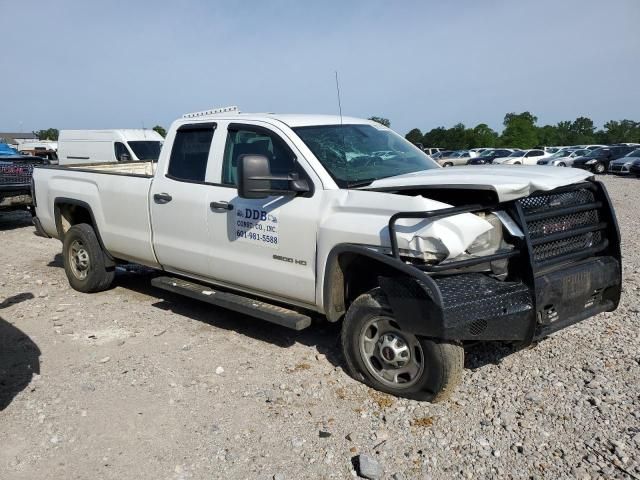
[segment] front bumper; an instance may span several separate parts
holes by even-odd
[[[509,259],[510,281],[501,281],[484,273],[450,273],[440,270],[427,277],[381,278],[380,283],[401,327],[419,335],[449,340],[513,341],[525,345],[561,329],[602,312],[616,310],[621,292],[621,261],[619,232],[610,201],[602,183],[587,182],[577,186],[565,187],[518,200],[512,209],[512,215],[526,234],[518,248],[519,253]]]
[[[590,171],[591,172],[595,172],[594,168],[595,164],[587,164],[583,163],[579,164],[574,163],[572,166],[574,168],[578,168],[584,170]]]
[[[24,185],[20,184],[0,184],[0,209],[7,209],[23,207],[32,205],[32,198],[29,184]]]
[[[610,163],[608,171],[611,173],[621,175],[626,175],[630,173],[630,167],[629,165],[621,164],[616,164],[612,162],[613,163]]]
[[[443,305],[439,306],[422,294],[420,285],[407,280],[400,282],[396,279],[383,279],[381,283],[394,312],[398,316],[403,327],[416,334],[448,340],[515,341],[529,343],[602,312],[615,310],[621,291],[619,261],[611,257],[599,257],[548,274],[537,276],[533,290],[521,282],[502,282],[480,273],[459,274],[436,279],[435,283],[443,294]]]

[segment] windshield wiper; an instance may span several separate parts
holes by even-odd
[[[352,182],[347,182],[346,187],[349,188],[356,188],[370,185],[374,181],[377,179],[368,179],[366,180],[360,180]]]

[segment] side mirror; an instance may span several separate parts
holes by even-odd
[[[129,155],[130,154],[124,153],[119,156],[119,161],[126,162],[130,161],[131,159]]]
[[[301,193],[308,192],[310,189],[306,180],[299,178],[298,174],[280,175],[271,175],[269,159],[263,155],[246,154],[239,157],[238,170],[238,194],[240,198],[257,199],[265,198],[271,195],[294,195]],[[287,189],[274,189],[272,185],[275,181],[287,183]]]
[[[260,155],[249,155],[242,155],[239,159],[237,175],[238,177],[238,193],[241,198],[259,199],[268,197],[271,186],[271,182],[269,178],[271,176],[269,160],[266,156]]]

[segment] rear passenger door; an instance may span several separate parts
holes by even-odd
[[[207,232],[208,196],[211,187],[205,183],[206,174],[212,150],[211,146],[216,127],[216,123],[195,123],[180,126],[176,131],[174,138],[167,138],[168,144],[172,145],[171,153],[164,153],[170,157],[161,163],[163,170],[156,173],[150,192],[150,204],[153,232],[153,244],[158,261],[168,270],[173,272],[195,274],[206,277],[210,276],[209,265],[211,247]]]

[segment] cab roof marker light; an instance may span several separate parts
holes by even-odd
[[[194,118],[208,116],[217,114],[228,113],[240,113],[240,112],[237,106],[231,106],[227,107],[223,107],[203,111],[188,113],[183,115],[182,118]]]

